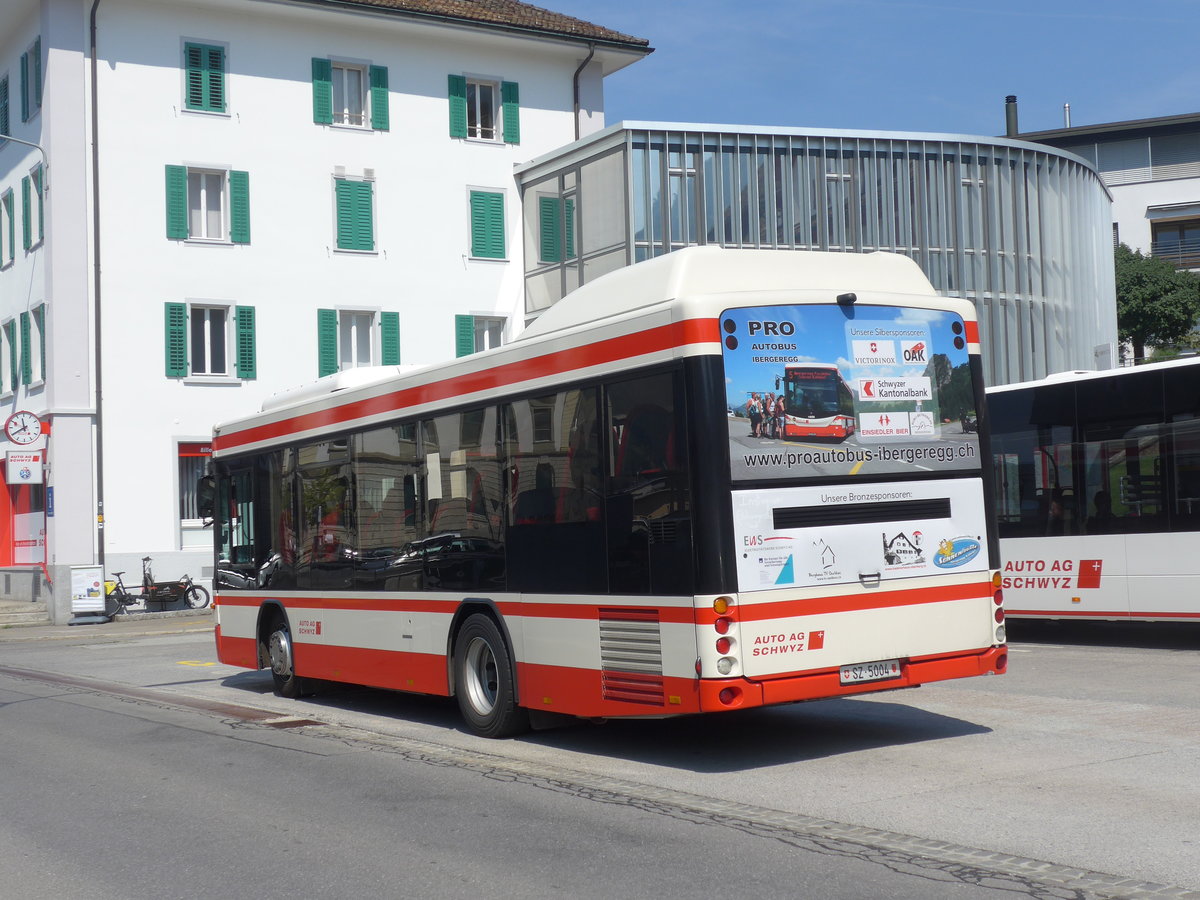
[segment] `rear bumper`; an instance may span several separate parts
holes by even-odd
[[[820,670],[756,681],[745,679],[706,679],[700,682],[700,711],[715,711],[764,706],[818,699],[893,690],[937,681],[991,674],[1004,674],[1007,666],[1007,646],[999,646],[950,655],[915,658],[901,661],[902,674],[899,679],[850,685],[840,685],[839,669]]]

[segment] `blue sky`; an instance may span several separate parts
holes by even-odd
[[[1000,135],[1005,131],[1004,96],[1017,94],[1022,132],[1058,128],[1063,124],[1063,103],[1070,103],[1073,126],[1200,111],[1200,55],[1194,47],[1200,24],[1199,0],[996,0],[740,0],[534,0],[538,5],[649,40],[656,52],[606,80],[606,122],[633,120]]]

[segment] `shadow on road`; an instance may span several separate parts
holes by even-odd
[[[561,727],[529,733],[518,740],[553,748],[705,773],[737,772],[885,747],[988,733],[991,729],[975,723],[934,713],[897,701],[840,698],[770,708],[661,719],[623,719],[598,722],[565,718]],[[465,731],[454,699],[407,694],[326,682],[313,694],[298,702],[296,714],[319,717],[322,707],[460,731]],[[256,694],[272,692],[272,678],[266,670],[240,673],[222,680],[225,687]]]

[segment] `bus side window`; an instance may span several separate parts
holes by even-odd
[[[614,438],[610,453],[605,513],[610,586],[613,593],[652,594],[688,594],[692,592],[692,555],[689,488],[685,445],[680,441],[682,398],[681,379],[679,373],[665,373],[609,384],[605,390],[608,427]]]

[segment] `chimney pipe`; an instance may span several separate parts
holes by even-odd
[[[1015,137],[1019,134],[1017,108],[1017,99],[1016,95],[1007,95],[1005,102],[1006,124],[1006,136],[1011,138]]]
[[[1064,103],[1064,127],[1070,129],[1071,125],[1070,104],[1069,103]]]

